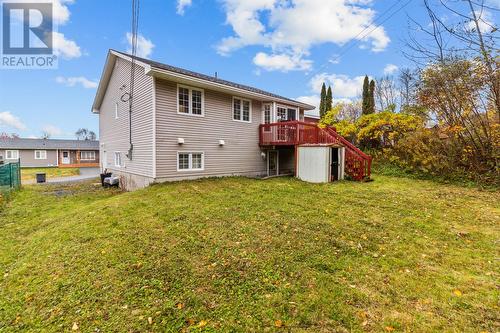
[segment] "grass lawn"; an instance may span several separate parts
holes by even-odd
[[[79,168],[59,168],[54,167],[50,168],[21,168],[21,181],[32,180],[36,180],[36,173],[46,173],[47,179],[51,178],[62,177],[66,177],[70,176],[79,175]]]
[[[500,331],[499,282],[500,194],[421,180],[377,175],[372,183],[345,182],[319,185],[305,183],[289,178],[258,180],[239,178],[214,179],[164,184],[131,193],[106,190],[91,184],[30,186],[15,194],[0,214],[0,331],[42,331],[127,332],[150,331],[173,332],[223,331],[314,332],[398,332],[402,331],[495,332]]]

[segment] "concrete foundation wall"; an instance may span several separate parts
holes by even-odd
[[[185,180],[192,180],[196,179],[214,177],[214,178],[225,177],[237,176],[248,177],[263,177],[267,175],[267,173],[262,171],[257,172],[235,173],[219,174],[221,175],[213,176],[209,176],[201,177],[198,175],[186,175],[182,177],[172,178],[168,177],[164,178],[158,178],[153,182],[157,183],[170,182]]]
[[[112,175],[120,178],[120,188],[127,191],[133,191],[139,189],[145,188],[154,182],[154,178],[140,175],[133,174],[128,172],[123,172],[112,170]]]

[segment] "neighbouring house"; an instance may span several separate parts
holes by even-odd
[[[320,116],[318,115],[307,113],[305,114],[304,115],[304,121],[309,122],[315,123],[319,123],[320,119]]]
[[[0,141],[0,161],[7,163],[20,161],[22,167],[86,167],[99,167],[99,141],[77,140],[41,139],[15,138],[2,138]]]
[[[251,176],[297,175],[300,167],[298,160],[298,147],[311,148],[318,145],[328,147],[334,157],[324,155],[325,148],[321,150],[323,160],[333,165],[329,172],[335,173],[333,163],[344,163],[346,175],[358,179],[369,175],[368,157],[341,137],[331,128],[320,128],[314,123],[304,121],[304,112],[314,110],[313,106],[255,88],[153,61],[110,49],[92,108],[92,112],[99,115],[101,169],[106,170],[120,177],[121,186],[129,190],[144,187],[152,183],[205,177],[238,175]],[[134,87],[131,111],[129,109],[130,89],[132,82]],[[339,147],[346,147],[341,157]],[[338,179],[337,175],[332,174],[331,179]],[[310,156],[306,151],[303,156]],[[133,67],[134,75],[130,75]]]

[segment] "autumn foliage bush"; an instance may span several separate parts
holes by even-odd
[[[442,126],[429,127],[421,116],[402,112],[398,113],[388,110],[372,114],[360,116],[357,120],[353,121],[337,118],[343,105],[337,105],[321,119],[321,126],[334,126],[337,132],[361,148],[370,152],[375,158],[378,163],[391,163],[403,169],[425,174],[454,179],[472,180],[477,182],[500,186],[499,171],[495,164],[495,159],[498,159],[500,143],[500,125],[492,124],[491,137],[493,149],[489,159],[484,159],[478,164],[477,149],[466,140],[460,140],[460,134],[463,129],[457,126],[448,127]]]

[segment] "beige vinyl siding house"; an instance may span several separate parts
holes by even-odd
[[[264,148],[259,145],[259,125],[266,121],[276,121],[281,108],[281,116],[293,120],[303,119],[304,110],[315,109],[309,105],[256,89],[136,57],[133,106],[129,119],[129,104],[127,100],[130,87],[131,56],[120,52],[110,50],[92,109],[99,117],[101,160],[101,168],[120,176],[121,185],[127,189],[141,188],[155,182],[171,181],[203,177],[236,175],[253,176],[267,175],[269,167],[269,147]],[[275,147],[276,154],[280,156],[281,173],[293,171],[294,161],[293,150]],[[132,141],[132,155],[129,154],[129,137]]]
[[[190,178],[198,176],[219,176],[231,174],[258,175],[263,174],[266,170],[266,164],[261,155],[258,139],[258,128],[261,117],[261,101],[251,100],[250,110],[251,114],[249,122],[233,120],[232,110],[233,96],[210,90],[204,90],[204,114],[200,116],[179,113],[177,107],[177,99],[178,83],[161,79],[156,79],[156,86],[156,158],[157,172],[156,177],[160,180],[170,180]],[[200,152],[204,154],[204,163],[203,170],[177,170],[177,152]],[[184,144],[179,147],[178,138],[184,139]],[[220,139],[224,141],[224,145],[219,144]]]
[[[23,167],[52,167],[58,165],[57,152],[56,150],[52,150],[14,149],[0,149],[0,160],[3,160],[4,163],[15,162],[21,159]]]
[[[130,72],[131,68],[130,62],[121,58],[115,58],[109,57],[107,66],[111,66],[107,88],[103,95],[100,109],[99,126],[101,161],[101,168],[125,175],[130,175],[130,178],[144,185],[149,184],[154,177],[153,146],[153,117],[154,103],[153,78],[144,74],[144,68],[136,64],[134,109],[132,113],[132,131],[133,153],[132,159],[127,158],[129,147],[129,114],[127,96],[129,90]],[[117,163],[118,158],[122,163]]]
[[[0,139],[0,163],[8,163],[20,161],[22,167],[99,167],[99,141],[69,140],[49,139],[12,138]]]

